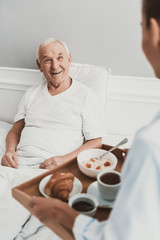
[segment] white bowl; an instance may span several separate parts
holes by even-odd
[[[98,173],[105,170],[114,170],[116,166],[118,161],[116,156],[114,154],[110,153],[106,156],[110,160],[112,164],[111,165],[104,168],[105,169],[97,170],[92,168],[88,168],[84,165],[84,161],[86,161],[92,158],[94,158],[99,157],[105,153],[107,153],[107,151],[103,149],[88,149],[84,151],[83,151],[78,155],[77,160],[78,166],[81,172],[88,176],[93,178],[97,178]]]
[[[81,202],[86,202],[92,205],[93,207],[93,209],[89,211],[85,211],[81,210],[82,211],[78,210],[80,211],[76,210],[79,212],[86,215],[90,216],[94,216],[97,210],[98,206],[98,200],[93,195],[85,193],[78,193],[80,194],[76,194],[72,196],[69,200],[68,204],[72,207],[73,207],[73,205],[79,202],[81,207],[83,203]]]

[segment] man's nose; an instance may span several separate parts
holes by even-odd
[[[57,69],[59,66],[57,59],[52,59],[52,66],[51,64],[52,69]]]

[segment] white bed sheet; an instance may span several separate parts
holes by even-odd
[[[5,167],[0,165],[0,227],[1,239],[6,240],[57,240],[61,239],[48,228],[41,223],[38,219],[33,216],[31,216],[30,212],[26,209],[17,201],[12,197],[12,191],[11,193],[12,188],[22,183],[43,173],[48,170],[38,169],[30,169],[29,167],[25,168],[13,169],[15,168]],[[0,121],[0,162],[3,155],[5,151],[5,141],[8,131],[11,129],[12,125],[5,122]]]
[[[61,239],[50,230],[46,227],[35,217],[30,215],[29,211],[25,209],[22,205],[13,198],[11,192],[12,188],[38,175],[42,174],[47,170],[37,169],[15,169],[7,167],[0,166],[0,228],[1,238],[4,240],[36,240],[34,239],[41,240],[57,240]]]

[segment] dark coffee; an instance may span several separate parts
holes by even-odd
[[[120,183],[121,179],[120,181],[120,176],[118,174],[114,173],[106,173],[104,174],[100,177],[100,179],[101,181],[106,184],[110,185],[114,185]]]
[[[94,209],[94,205],[88,202],[82,200],[82,201],[77,202],[73,203],[72,208],[76,210],[76,211],[85,212],[90,211]]]

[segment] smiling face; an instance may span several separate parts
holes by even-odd
[[[65,49],[61,43],[59,42],[54,42],[40,48],[39,53],[39,62],[37,62],[38,67],[40,70],[44,75],[46,79],[48,84],[48,88],[58,88],[60,87],[65,90],[67,85],[68,87],[70,84],[69,69],[71,62],[71,56],[68,57]]]

